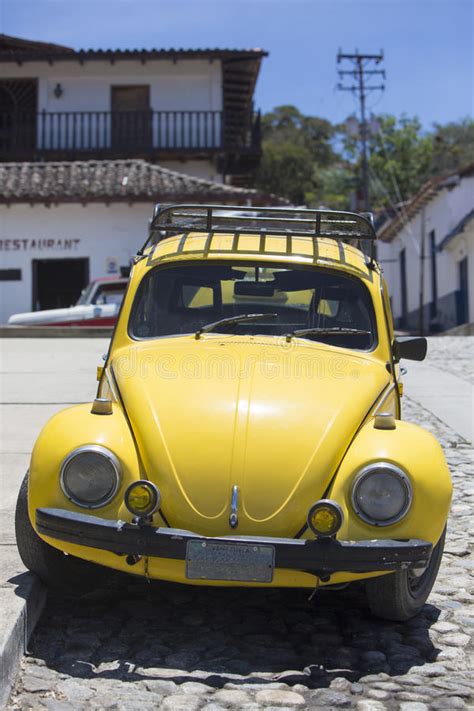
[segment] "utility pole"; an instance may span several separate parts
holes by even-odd
[[[350,91],[358,96],[360,107],[360,136],[361,142],[362,176],[363,207],[365,211],[370,211],[368,169],[368,160],[367,149],[368,129],[366,117],[366,102],[367,94],[372,91],[379,90],[383,91],[385,87],[383,84],[372,86],[366,84],[366,78],[370,76],[381,75],[385,80],[385,70],[371,69],[367,67],[380,64],[384,57],[382,49],[380,54],[360,54],[357,49],[353,54],[342,53],[340,50],[337,56],[337,63],[339,64],[343,61],[348,61],[352,63],[354,69],[346,70],[337,70],[341,81],[346,76],[351,76],[355,81],[353,85],[345,86],[339,82],[337,89],[343,91]]]

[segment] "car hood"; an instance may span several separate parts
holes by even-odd
[[[170,525],[210,535],[230,533],[229,520],[232,488],[238,486],[238,534],[293,535],[304,523],[309,506],[323,495],[352,438],[374,402],[389,380],[384,364],[372,356],[302,341],[282,344],[275,339],[207,336],[197,340],[187,336],[137,344],[121,350],[112,361],[112,368],[135,436],[146,475],[158,485],[162,493],[163,509]]]

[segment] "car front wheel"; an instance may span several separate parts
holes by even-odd
[[[44,542],[37,534],[30,521],[28,510],[28,485],[29,477],[27,473],[22,483],[18,497],[15,516],[15,528],[17,544],[21,559],[26,567],[37,575],[47,587],[74,594],[83,594],[98,587],[106,581],[106,570],[98,566],[75,557],[68,555]]]
[[[444,548],[446,529],[445,528],[438,543],[434,548],[428,565],[423,569],[407,569],[370,579],[366,583],[366,591],[370,610],[375,616],[394,621],[405,621],[413,617],[420,612],[428,597],[435,582],[440,565]]]

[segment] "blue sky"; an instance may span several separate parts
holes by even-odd
[[[295,104],[304,112],[325,117],[340,122],[357,107],[350,92],[337,93],[336,55],[339,47],[346,51],[378,52],[382,47],[385,54],[386,90],[382,96],[378,91],[370,97],[369,106],[374,112],[417,115],[427,129],[435,122],[443,123],[473,114],[473,22],[474,0],[0,0],[0,32],[82,48],[221,47],[262,47],[271,54],[264,61],[256,93],[256,105],[266,111],[279,104]]]

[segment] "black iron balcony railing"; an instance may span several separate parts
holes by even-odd
[[[28,154],[43,156],[63,154],[76,154],[119,155],[136,153],[185,152],[194,152],[227,150],[252,151],[260,148],[259,118],[249,118],[248,126],[238,126],[226,125],[225,114],[221,111],[139,111],[19,112],[0,112],[0,154],[4,160]]]

